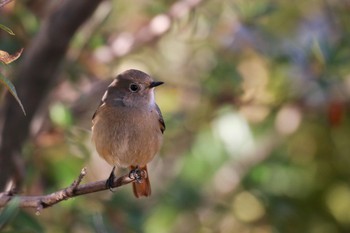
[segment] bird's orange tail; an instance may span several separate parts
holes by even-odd
[[[133,182],[133,190],[135,197],[139,198],[140,197],[144,196],[147,197],[151,195],[151,187],[149,179],[149,175],[147,169],[147,165],[143,167],[139,167],[140,170],[146,172],[146,177],[144,178],[142,178],[141,182]],[[133,170],[137,167],[131,166],[131,170]]]

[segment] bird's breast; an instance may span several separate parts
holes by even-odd
[[[112,165],[116,165],[122,167],[127,167],[133,165],[145,165],[152,160],[155,154],[159,151],[162,141],[162,135],[159,126],[158,118],[153,111],[146,109],[139,109],[124,107],[112,107],[106,106],[99,111],[94,120],[92,132],[94,141],[99,155]]]

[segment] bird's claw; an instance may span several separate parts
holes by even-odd
[[[114,170],[115,172],[115,167],[113,167],[113,168],[108,179],[107,179],[105,184],[106,188],[108,188],[111,192],[115,192],[113,190],[113,186],[115,177]]]
[[[148,178],[147,177],[148,175],[146,171],[147,170],[141,169],[137,166],[136,168],[131,170],[129,174],[129,178],[135,180],[137,181],[135,182],[142,183],[142,179]]]

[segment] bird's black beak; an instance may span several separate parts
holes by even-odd
[[[164,84],[164,82],[160,82],[154,81],[150,83],[149,88],[157,87],[158,86]]]

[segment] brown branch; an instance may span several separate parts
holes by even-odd
[[[80,184],[86,174],[86,168],[83,168],[80,173],[77,179],[69,186],[65,188],[55,192],[46,195],[36,196],[25,196],[13,194],[12,192],[6,192],[0,193],[0,208],[6,206],[14,197],[18,198],[19,203],[19,207],[26,208],[33,208],[39,213],[43,209],[54,205],[64,200],[67,200],[74,197],[100,191],[107,190],[106,184],[105,180],[84,184]],[[117,188],[135,181],[135,179],[129,177],[129,174],[116,178],[115,178],[113,183],[112,188]]]

